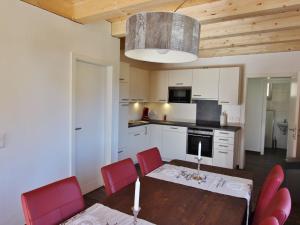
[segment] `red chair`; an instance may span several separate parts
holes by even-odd
[[[47,185],[23,194],[21,196],[23,211],[25,217],[26,225],[51,225],[58,224],[68,219],[84,209],[85,207],[84,202],[80,188],[76,177],[71,177]]]
[[[278,224],[281,225],[283,225],[286,221],[290,213],[291,209],[291,199],[290,194],[287,188],[281,188],[276,194],[265,210],[262,215],[262,218],[274,217],[278,220]]]
[[[108,196],[120,190],[130,184],[136,181],[137,177],[138,177],[136,169],[132,160],[132,159],[128,158],[103,167],[102,166],[101,171],[105,186],[105,190]]]
[[[257,221],[261,221],[261,215],[276,193],[281,185],[284,179],[284,173],[282,167],[279,165],[275,165],[269,173],[266,179],[265,180],[259,195],[258,198],[253,219],[253,225],[257,225],[260,223]]]
[[[279,225],[279,224],[276,218],[274,217],[270,217],[268,218],[263,220],[259,225]]]
[[[137,157],[141,170],[143,176],[147,175],[149,173],[162,165],[163,165],[163,161],[162,161],[160,153],[157,147],[150,149],[144,151],[137,154]]]

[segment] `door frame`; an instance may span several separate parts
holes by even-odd
[[[114,122],[112,113],[114,104],[113,103],[113,67],[112,63],[107,62],[103,60],[96,59],[88,56],[78,54],[71,52],[71,66],[70,83],[69,81],[70,88],[69,99],[70,97],[69,106],[69,160],[70,164],[69,169],[70,176],[76,176],[75,138],[75,120],[76,98],[75,91],[76,82],[75,84],[76,69],[76,65],[78,61],[79,61],[105,67],[106,71],[105,80],[105,98],[104,127],[104,141],[105,139],[104,148],[105,148],[104,155],[104,159],[103,163],[108,164],[112,162],[113,148],[113,126]]]

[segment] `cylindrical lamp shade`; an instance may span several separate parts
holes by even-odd
[[[126,56],[137,60],[160,63],[182,63],[195,61],[198,57],[199,42],[200,36],[200,23],[196,20],[187,16],[179,14],[166,12],[150,12],[148,13],[140,13],[132,16],[127,20],[126,27],[125,54]]]

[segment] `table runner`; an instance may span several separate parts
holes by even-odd
[[[245,198],[247,201],[247,223],[248,225],[249,212],[249,208],[252,188],[253,184],[252,180],[236,177],[220,174],[204,171],[200,170],[200,177],[202,177],[202,180],[196,180],[192,178],[197,176],[199,172],[195,169],[188,168],[180,166],[165,164],[148,174],[147,176],[158,179],[180,184],[204,190],[217,193],[231,196],[241,198]]]
[[[60,225],[132,225],[133,223],[133,216],[124,213],[110,208],[98,203],[92,206],[84,211],[76,215],[70,219]],[[139,218],[137,224],[140,225],[155,225],[147,221],[140,219]]]

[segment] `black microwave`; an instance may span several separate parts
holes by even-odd
[[[171,103],[190,103],[191,101],[191,87],[169,87],[169,97],[168,102]]]

